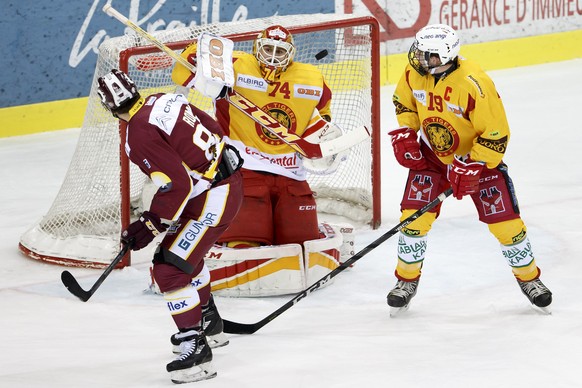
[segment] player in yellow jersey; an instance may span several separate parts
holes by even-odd
[[[225,130],[231,142],[239,151],[243,159],[244,197],[243,205],[236,218],[220,240],[234,247],[298,243],[319,238],[315,198],[306,180],[304,161],[290,146],[279,139],[230,104],[227,100],[218,98],[215,103],[216,118]],[[235,79],[233,89],[275,118],[288,129],[290,133],[305,137],[311,134],[308,125],[314,112],[331,121],[331,92],[320,70],[313,65],[295,62],[294,57],[296,49],[292,35],[286,28],[276,25],[263,30],[254,41],[253,54],[235,51],[233,55],[233,67]],[[194,87],[194,74],[178,63],[172,72],[172,79],[179,85]],[[181,55],[194,64],[196,60],[197,43],[192,43]]]
[[[500,243],[502,253],[510,266],[522,291],[534,305],[546,311],[552,300],[552,294],[540,280],[540,271],[536,264],[524,223],[521,218],[513,184],[508,174],[508,168],[502,160],[511,135],[503,104],[490,77],[473,61],[459,57],[460,41],[456,32],[447,25],[436,24],[424,27],[417,33],[408,55],[409,63],[406,67],[393,96],[399,128],[389,132],[397,161],[410,170],[401,204],[402,221],[451,186],[455,199],[470,196],[478,212],[480,221],[484,222]],[[425,214],[400,231],[395,274],[397,279],[396,286],[388,293],[387,300],[393,314],[406,309],[416,293],[426,249],[427,235],[440,210],[440,206]]]

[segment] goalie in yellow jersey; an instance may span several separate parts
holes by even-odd
[[[401,204],[402,220],[434,199],[442,192],[452,186],[454,198],[470,196],[478,212],[480,221],[484,222],[500,243],[502,253],[510,266],[522,291],[532,304],[547,312],[552,300],[552,293],[540,280],[540,271],[536,264],[524,223],[521,218],[513,184],[508,174],[507,165],[502,161],[510,136],[510,131],[502,102],[491,79],[475,62],[459,56],[460,40],[456,32],[447,25],[437,24],[424,27],[417,33],[408,55],[409,62],[395,90],[393,97],[399,128],[389,132],[397,161],[410,170]],[[416,294],[427,244],[427,235],[440,210],[439,206],[433,210],[424,214],[401,231],[399,237],[396,271],[397,283],[387,296],[387,302],[393,314],[407,309],[410,301]]]
[[[319,173],[331,173],[336,169],[340,159],[334,156],[313,161],[300,157],[296,150],[258,124],[224,98],[225,89],[213,96],[201,90],[199,73],[202,73],[201,53],[205,51],[200,40],[187,46],[181,55],[199,68],[195,74],[179,62],[172,71],[172,79],[176,84],[196,89],[215,99],[215,116],[227,134],[229,141],[240,153],[244,161],[242,170],[244,191],[243,204],[237,216],[219,240],[229,247],[238,248],[256,247],[267,245],[300,244],[321,238],[314,195],[306,179],[307,173],[312,168],[317,168]],[[313,117],[323,117],[319,124],[331,121],[331,105],[332,93],[319,69],[313,65],[294,61],[296,49],[292,34],[279,24],[264,29],[253,42],[253,54],[239,51],[232,51],[232,67],[234,74],[233,90],[247,99],[281,123],[291,134],[310,139],[317,137],[319,141],[326,141],[342,135],[340,127],[329,125],[324,132],[313,124]]]

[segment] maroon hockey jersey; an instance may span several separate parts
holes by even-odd
[[[177,220],[189,199],[193,198],[210,188],[217,172],[217,168],[224,145],[222,129],[212,117],[189,103],[183,94],[166,94],[160,93],[146,97],[138,110],[130,112],[131,117],[128,123],[125,150],[130,160],[134,163],[147,175],[158,188],[150,209],[167,223]]]

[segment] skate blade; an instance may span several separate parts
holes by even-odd
[[[218,334],[210,336],[207,336],[207,341],[211,349],[213,349],[225,346],[229,344],[229,340],[223,332]]]
[[[390,307],[390,317],[396,317],[401,314],[407,311],[408,311],[410,303],[402,307]]]
[[[200,381],[210,379],[216,377],[217,373],[210,361],[199,365],[196,365],[190,368],[181,370],[177,370],[170,372],[170,378],[173,383],[178,384]]]
[[[544,307],[540,307],[533,304],[531,305],[534,310],[542,314],[547,315],[551,315],[552,313],[550,306]]]

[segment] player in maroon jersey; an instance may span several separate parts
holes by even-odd
[[[216,376],[211,360],[212,354],[209,343],[221,346],[228,343],[222,329],[222,321],[212,300],[209,271],[203,258],[238,212],[242,201],[242,179],[239,172],[242,162],[236,150],[225,144],[221,127],[210,116],[189,103],[184,95],[160,93],[142,97],[135,84],[125,73],[115,69],[98,80],[98,92],[103,104],[114,116],[127,123],[125,149],[128,156],[152,181],[158,187],[149,210],[145,211],[121,233],[121,240],[136,250],[144,248],[160,233],[167,232],[154,254],[153,275],[166,300],[168,309],[179,331],[171,337],[172,343],[178,347],[180,355],[166,366],[173,382],[180,383],[202,380]]]

